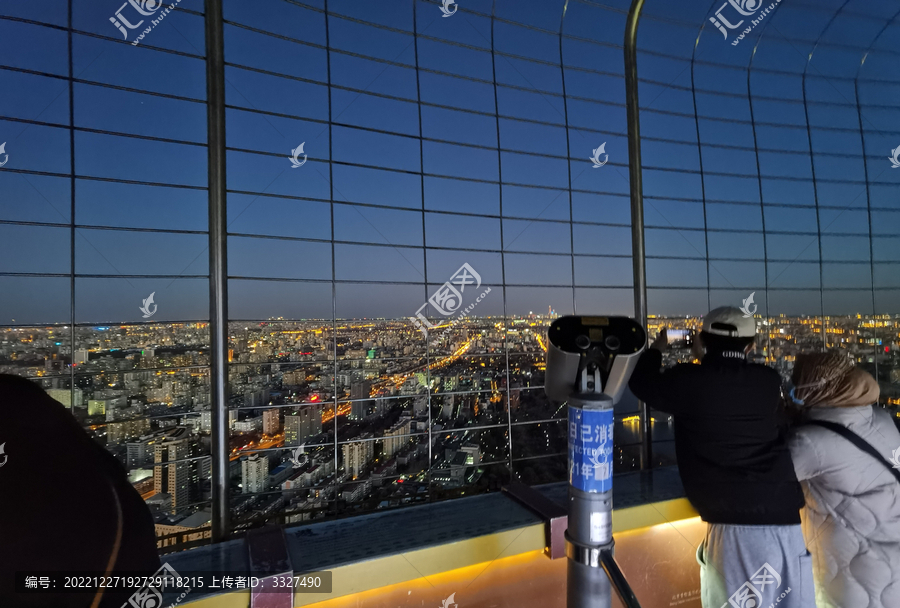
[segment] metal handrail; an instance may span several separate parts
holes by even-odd
[[[625,607],[628,608],[641,608],[639,603],[634,593],[617,563],[611,551],[602,551],[600,556],[601,560],[601,564]]]

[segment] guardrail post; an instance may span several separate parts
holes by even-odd
[[[647,327],[647,298],[642,177],[640,129],[636,48],[638,27],[644,0],[633,0],[628,15],[624,44],[624,57],[626,92],[627,129],[629,156],[629,172],[632,230],[632,242],[635,318],[642,326]],[[648,405],[640,401],[641,431],[641,470],[650,469],[652,465],[652,433],[650,412]]]
[[[209,233],[210,345],[211,455],[211,508],[212,542],[220,542],[228,537],[230,530],[229,490],[228,381],[227,354],[228,350],[227,275],[226,156],[225,147],[225,87],[222,0],[206,0],[205,9],[207,80]]]

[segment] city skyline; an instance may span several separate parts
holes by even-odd
[[[274,519],[289,521],[384,508],[450,495],[487,491],[511,474],[536,483],[564,478],[565,408],[548,402],[542,390],[547,326],[558,316],[544,313],[509,319],[466,319],[426,349],[423,334],[407,319],[232,323],[229,346],[229,437],[232,508],[239,527]],[[192,530],[208,522],[211,413],[208,351],[203,324],[144,323],[139,325],[77,328],[79,347],[71,354],[55,328],[0,328],[0,373],[19,373],[39,382],[130,470],[132,481],[156,516],[161,543],[168,551],[206,534]],[[900,417],[900,316],[860,317],[758,319],[759,345],[751,359],[773,365],[787,379],[796,353],[840,347],[880,379],[883,405]],[[629,393],[616,408],[614,466],[618,474],[639,466],[640,416],[636,401]],[[654,455],[658,465],[674,464],[671,417],[651,411]],[[652,317],[647,322],[651,338],[662,327],[697,329],[701,318]],[[690,360],[687,349],[675,349],[664,356],[667,364]]]

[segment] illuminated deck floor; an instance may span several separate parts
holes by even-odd
[[[461,608],[565,608],[566,559],[549,560],[542,552],[530,552],[443,573],[310,605],[319,608],[442,608],[449,597],[454,594],[450,607],[455,603]],[[643,608],[699,608],[699,570],[695,558],[695,551],[707,528],[698,517],[670,524],[663,524],[616,535],[616,557]],[[623,606],[613,592],[612,607]]]

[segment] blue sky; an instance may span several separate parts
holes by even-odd
[[[477,313],[514,315],[543,310],[631,313],[631,240],[622,41],[627,3],[568,2],[541,0],[461,1],[456,14],[444,18],[437,2],[331,0],[327,24],[322,2],[225,1],[225,19],[230,315],[235,319],[409,316],[466,261],[494,288]],[[682,5],[649,0],[638,37],[648,282],[651,314],[702,314],[710,305],[737,304],[754,290],[762,312],[794,314],[897,313],[900,300],[898,178],[888,157],[900,144],[896,103],[897,8],[887,2],[780,3],[736,46],[710,23],[717,11],[736,22],[732,4]],[[160,320],[204,319],[208,314],[206,97],[202,1],[184,0],[134,47],[135,29],[126,41],[109,21],[121,3],[73,0],[70,54],[67,1],[47,0],[0,6],[0,135],[10,159],[0,172],[0,284],[7,295],[0,304],[1,324],[69,323],[73,266],[76,323],[140,321],[140,301],[154,291]],[[604,142],[609,162],[596,169],[588,158]],[[294,170],[288,157],[301,142],[308,162]],[[120,13],[135,24],[141,17],[128,3]]]

